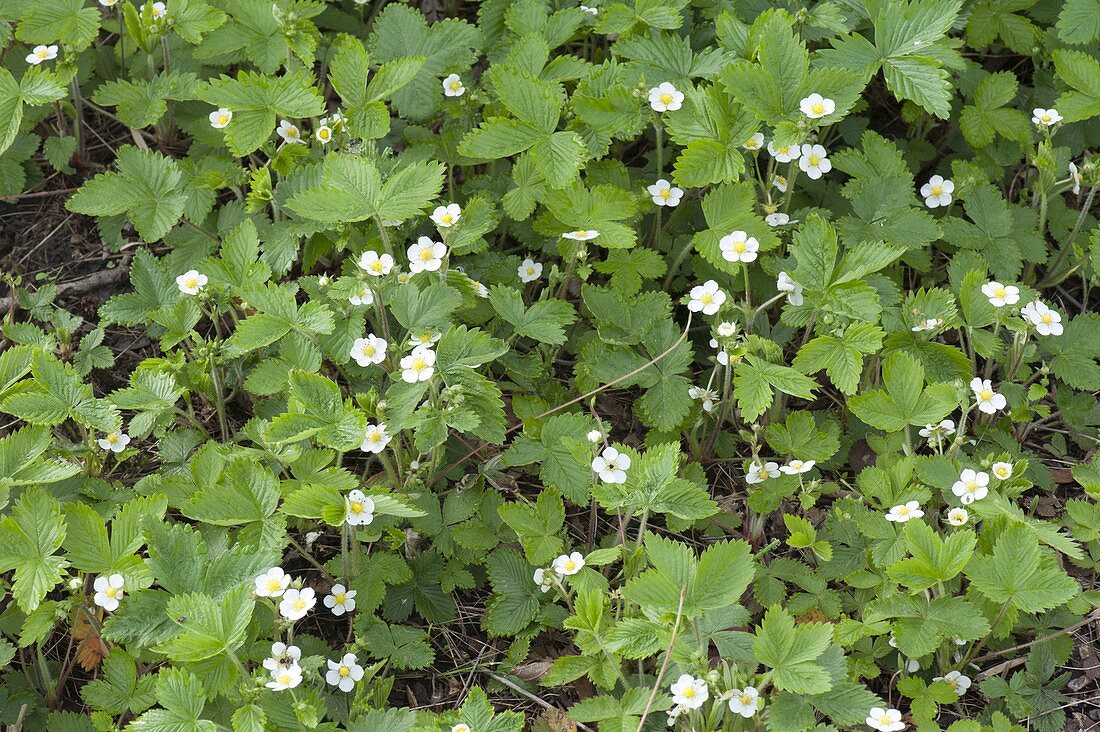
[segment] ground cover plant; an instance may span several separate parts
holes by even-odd
[[[367,732],[948,730],[954,732],[1084,731],[1099,728],[1100,320],[1100,227],[1093,213],[1100,172],[1100,4],[1095,0],[663,0],[422,2],[278,0],[0,0],[0,195],[8,197],[3,221],[0,384],[0,722],[17,731],[245,732],[315,730]]]

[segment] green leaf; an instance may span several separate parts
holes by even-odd
[[[520,538],[527,561],[534,566],[544,565],[561,552],[563,545],[560,533],[565,517],[564,506],[560,495],[551,489],[545,489],[539,495],[535,503],[508,503],[498,506],[498,512],[503,520]]]
[[[975,556],[965,571],[972,586],[991,602],[1000,605],[1008,605],[1017,610],[1032,613],[1053,609],[1067,602],[1081,592],[1078,583],[1058,566],[1049,551],[1041,550],[1036,535],[1023,526],[1011,526],[1000,535],[991,554]]]
[[[93,6],[86,6],[83,0],[45,0],[25,6],[26,10],[16,31],[16,38],[31,45],[57,43],[63,47],[66,53],[77,53],[90,45],[99,31],[102,14],[99,9]]]
[[[517,635],[536,618],[540,605],[540,590],[532,579],[533,571],[530,566],[518,552],[507,549],[500,549],[489,555],[486,561],[494,594],[488,605],[484,623],[491,636]]]
[[[302,73],[291,73],[281,76],[269,76],[241,70],[235,79],[224,75],[199,86],[195,92],[201,100],[216,107],[226,107],[234,113],[233,120],[225,130],[225,138],[231,152],[238,157],[246,156],[261,147],[272,135],[280,118],[292,120],[319,116],[324,113],[324,102],[309,77]],[[270,8],[265,10],[270,18]]]
[[[1084,44],[1100,38],[1100,0],[1066,0],[1059,15],[1057,26],[1059,38],[1064,42],[1077,45]]]
[[[136,732],[213,732],[219,728],[213,721],[199,719],[206,704],[206,693],[202,681],[187,670],[164,668],[157,674],[156,695],[159,704],[164,708],[151,710],[132,722],[126,729]]]
[[[776,688],[801,694],[819,694],[829,691],[832,685],[829,675],[825,668],[815,662],[830,645],[832,637],[831,626],[827,623],[802,623],[796,627],[793,617],[782,607],[773,607],[766,612],[753,640],[753,649],[757,659],[773,670],[773,681]]]
[[[58,501],[38,486],[27,489],[15,503],[9,515],[0,521],[0,574],[15,569],[12,596],[25,614],[34,611],[61,579],[62,572],[68,564],[67,560],[54,554],[62,545],[66,532]]]
[[[566,341],[565,328],[575,321],[576,313],[572,305],[562,300],[540,300],[535,302],[528,308],[524,307],[522,297],[516,289],[503,285],[496,285],[490,289],[489,302],[501,318],[512,326],[517,334],[554,345],[560,345]]]
[[[771,405],[775,389],[802,399],[813,399],[813,390],[819,386],[816,381],[790,367],[770,363],[751,355],[746,355],[745,359],[735,366],[734,394],[737,398],[739,407],[742,411],[744,419],[753,421],[765,412]]]
[[[895,619],[893,633],[899,652],[910,658],[919,658],[932,652],[946,642],[953,643],[953,639],[974,640],[984,637],[990,632],[989,623],[976,605],[961,597],[940,597],[930,600],[922,596],[895,596],[875,601],[868,606],[864,614],[864,622],[871,623],[886,619]]]
[[[1058,77],[1070,87],[1071,91],[1063,92],[1055,104],[1067,123],[1084,120],[1100,115],[1100,62],[1083,52],[1070,50],[1057,50],[1052,53]]]
[[[890,566],[889,573],[892,579],[912,590],[924,590],[951,579],[960,573],[970,560],[976,544],[976,536],[972,531],[964,530],[953,532],[943,539],[923,521],[910,521],[905,524],[904,533],[906,546],[911,556]]]

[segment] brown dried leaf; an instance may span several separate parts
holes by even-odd
[[[73,627],[73,638],[78,641],[76,651],[76,657],[78,662],[85,671],[93,671],[99,667],[110,651],[96,629],[89,620],[84,612],[76,612]]]

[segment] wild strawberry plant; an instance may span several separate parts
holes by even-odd
[[[0,333],[0,510],[0,720],[15,730],[506,732],[512,730],[942,730],[974,732],[1065,729],[1069,658],[1098,618],[1100,317],[1094,312],[1100,257],[1097,219],[1100,7],[1095,1],[910,0],[767,2],[610,1],[591,6],[514,0],[436,6],[314,0],[0,0],[0,194],[14,196],[72,182],[68,212],[92,219],[106,252],[126,252],[130,283],[105,299],[94,323],[67,311],[55,285],[5,274],[14,296]],[[116,363],[115,333],[143,333],[150,342],[132,372]]]

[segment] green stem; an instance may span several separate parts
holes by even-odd
[[[1062,248],[1053,264],[1048,269],[1048,274],[1036,287],[1041,288],[1051,286],[1059,283],[1071,274],[1074,268],[1070,268],[1063,277],[1058,277],[1058,270],[1068,254],[1073,250],[1074,241],[1080,232],[1090,210],[1100,184],[1091,187],[1073,228],[1066,242]]]

